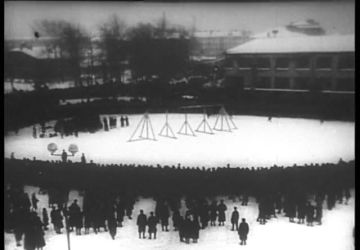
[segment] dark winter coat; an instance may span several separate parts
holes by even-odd
[[[249,232],[249,228],[248,223],[244,222],[241,222],[239,226],[238,233],[240,237],[241,240],[246,240],[247,238],[247,236]]]
[[[145,228],[147,224],[147,218],[145,214],[140,214],[139,216],[138,214],[137,221],[137,225],[140,233],[141,232],[145,231]]]
[[[43,209],[42,213],[43,221],[42,221],[44,226],[48,226],[49,224],[49,219],[48,214],[46,209]]]
[[[33,250],[36,248],[41,248],[45,246],[44,233],[42,229],[42,225],[41,221],[39,217],[35,215],[36,216],[31,216],[29,220],[26,224],[25,230],[24,247],[25,250]]]
[[[225,220],[225,212],[227,209],[227,208],[225,204],[219,204],[218,208],[219,216],[218,220],[221,222],[224,222]]]
[[[237,211],[233,211],[231,217],[231,223],[238,223],[239,217],[239,212]]]
[[[198,239],[199,237],[200,226],[198,221],[196,218],[195,220],[191,222],[190,238],[194,239]]]
[[[308,205],[307,208],[306,214],[306,218],[307,222],[313,222],[314,218],[314,207],[312,205]]]
[[[176,213],[175,211],[172,217],[173,222],[173,226],[176,228],[179,228],[180,227],[180,223],[181,217],[178,211]]]
[[[215,221],[217,216],[217,206],[215,205],[211,205],[210,208],[210,217],[211,221]]]
[[[73,203],[69,208],[69,223],[71,227],[75,227],[80,228],[83,226],[82,218],[82,214],[80,208],[77,204]]]
[[[156,232],[157,229],[156,228],[157,222],[158,224],[158,219],[154,216],[150,216],[148,219],[148,227],[149,233]]]
[[[115,236],[117,232],[117,223],[115,217],[111,216],[108,218],[107,219],[109,232],[112,237],[116,237]]]

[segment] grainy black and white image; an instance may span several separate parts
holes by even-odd
[[[264,1],[221,2],[145,2],[7,1],[4,5],[4,249],[9,250],[96,250],[100,249],[173,250],[201,249],[354,250],[355,246],[355,17],[355,0],[295,1]]]

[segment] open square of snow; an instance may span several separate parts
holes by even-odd
[[[32,134],[32,127],[21,129],[17,135],[10,135],[5,137],[5,156],[9,157],[11,152],[15,152],[15,157],[20,158],[26,157],[47,160],[54,160],[47,150],[47,144],[54,142],[58,145],[59,149],[67,149],[72,142],[79,146],[79,153],[74,157],[69,159],[73,161],[80,161],[81,153],[84,153],[88,161],[92,160],[101,163],[123,163],[176,165],[180,163],[186,166],[210,167],[225,166],[228,162],[233,167],[270,166],[275,164],[287,166],[313,163],[336,162],[341,158],[346,161],[354,159],[354,150],[355,138],[353,122],[344,122],[326,121],[322,123],[318,120],[287,118],[272,118],[271,123],[266,117],[246,116],[232,116],[238,129],[231,132],[223,132],[217,131],[212,135],[195,132],[196,136],[184,136],[177,133],[184,121],[184,114],[169,114],[169,123],[177,138],[173,139],[164,137],[158,135],[165,122],[165,114],[149,114],[157,141],[142,141],[128,142],[143,115],[129,115],[130,126],[122,128],[118,127],[109,131],[100,131],[94,134],[86,133],[79,133],[79,137],[69,136],[62,139],[58,137],[33,139]],[[194,132],[204,117],[200,114],[189,114],[188,119]],[[210,116],[209,123],[212,128],[215,124],[216,116]]]

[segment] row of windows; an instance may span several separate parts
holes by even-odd
[[[264,58],[258,57],[260,58],[244,58],[228,59],[225,63],[225,67],[233,67],[233,60],[236,60],[238,67],[242,68],[248,67],[267,68],[271,68],[270,58]],[[306,56],[301,56],[293,58],[275,58],[275,68],[289,68],[291,60],[293,61],[296,68],[310,68],[310,57]],[[355,66],[355,60],[354,56],[339,56],[338,67],[340,69],[353,69]],[[332,57],[328,56],[321,56],[316,59],[314,67],[318,68],[332,68]]]
[[[331,78],[319,78],[313,81],[308,78],[294,78],[294,84],[291,89],[305,90],[313,89],[326,90],[349,91],[354,91],[355,87],[354,83],[354,79],[352,78],[337,79],[337,82],[334,90],[332,86],[332,82]],[[274,89],[290,89],[291,87],[291,83],[289,78],[284,78],[278,77],[280,78],[275,78],[274,83]],[[262,77],[258,79],[255,85],[256,88],[271,88],[271,78],[267,77]]]

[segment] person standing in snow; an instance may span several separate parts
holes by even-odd
[[[141,239],[141,235],[142,233],[144,240],[145,238],[145,230],[147,223],[147,218],[145,214],[144,215],[143,210],[140,210],[140,213],[137,218],[137,222],[139,237],[139,239]]]
[[[174,231],[178,231],[179,230],[181,217],[179,211],[180,210],[175,210],[173,213],[172,219],[173,223]]]
[[[216,201],[215,202],[214,200],[210,206],[210,220],[211,220],[210,224],[211,226],[215,226],[216,225],[215,223],[217,216],[217,206]]]
[[[218,211],[219,217],[218,215],[219,226],[224,226],[225,218],[226,220],[225,216],[225,212],[227,209],[226,205],[225,205],[223,200],[221,200],[219,205],[218,206]]]
[[[68,156],[65,150],[64,149],[61,155],[62,161],[62,162],[66,163],[67,162],[67,158]]]
[[[249,227],[248,222],[247,224],[245,218],[242,218],[242,221],[239,226],[238,232],[240,240],[241,240],[240,245],[246,245],[247,236],[249,232]]]
[[[168,229],[169,222],[168,221],[170,216],[169,211],[169,209],[167,205],[163,202],[160,205],[159,213],[162,229],[162,231],[166,231],[166,232],[170,231]]]
[[[191,238],[192,238],[194,243],[197,243],[199,238],[200,225],[198,221],[198,218],[196,216],[192,215],[191,216]]]
[[[84,153],[82,153],[81,160],[81,162],[82,164],[86,164],[86,159]]]
[[[234,211],[232,213],[231,217],[232,229],[230,230],[234,231],[235,230],[234,227],[236,228],[236,231],[238,231],[238,226],[239,216],[239,212],[237,211],[237,207],[234,207]]]
[[[37,208],[37,204],[39,201],[37,198],[35,193],[32,193],[31,202],[32,200],[32,206],[35,211],[36,211],[38,207]]]
[[[316,212],[315,219],[319,226],[320,225],[322,224],[322,217],[323,213],[322,202],[318,202],[317,201],[315,210]]]
[[[43,208],[42,212],[42,216],[43,220],[42,222],[43,224],[44,230],[48,230],[49,220],[48,214],[46,208]]]
[[[306,216],[307,226],[313,226],[314,216],[314,206],[309,202],[307,203],[306,212]]]
[[[158,222],[158,219],[154,216],[154,212],[152,212],[151,211],[150,216],[148,219],[148,226],[149,238],[150,240],[153,233],[154,235],[154,239],[156,239],[156,236],[157,230],[156,226]]]
[[[117,223],[114,213],[114,211],[112,211],[108,214],[107,218],[107,222],[110,235],[113,240],[114,240],[117,232]]]

